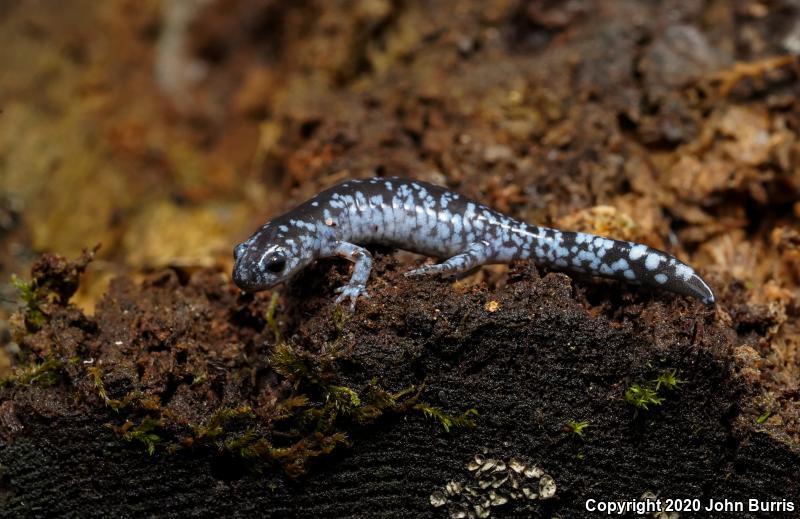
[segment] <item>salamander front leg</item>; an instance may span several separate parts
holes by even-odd
[[[485,241],[480,241],[470,245],[465,252],[456,255],[439,264],[432,265],[428,265],[406,272],[404,276],[418,276],[432,274],[447,274],[454,275],[466,272],[478,266],[485,264],[490,259],[489,248],[489,244]]]
[[[371,272],[373,262],[370,253],[365,249],[356,245],[346,242],[340,242],[333,251],[333,255],[344,258],[354,263],[353,272],[349,281],[346,285],[339,287],[336,291],[339,295],[334,302],[338,304],[348,298],[351,300],[350,310],[354,311],[358,297],[368,298],[370,297],[366,289],[366,283]]]

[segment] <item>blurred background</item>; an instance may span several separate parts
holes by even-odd
[[[0,0],[0,341],[10,341],[8,315],[16,306],[16,290],[7,282],[13,272],[25,277],[33,258],[45,251],[76,257],[84,247],[103,245],[74,302],[90,312],[112,276],[137,275],[161,268],[230,268],[232,247],[272,215],[345,178],[402,175],[445,184],[527,221],[613,235],[667,249],[706,272],[729,308],[769,313],[783,342],[777,360],[796,379],[797,324],[783,325],[798,313],[800,188],[799,102],[800,3],[789,0],[540,1],[504,0],[301,0]]]

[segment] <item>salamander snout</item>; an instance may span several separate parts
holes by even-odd
[[[233,281],[241,289],[247,291],[257,291],[263,289],[262,283],[256,266],[249,257],[247,242],[237,245],[233,250],[233,255],[235,263],[232,274]]]
[[[240,244],[236,246],[233,250],[233,254],[234,260],[238,262],[239,258],[240,258],[247,248],[247,247],[246,243],[240,243]]]
[[[276,280],[263,268],[264,254],[248,240],[238,245],[233,249],[234,265],[232,276],[234,283],[243,290],[250,292],[260,291],[270,287],[276,283]]]
[[[246,241],[236,246],[233,250],[233,255],[235,262],[232,274],[233,282],[244,291],[254,292],[270,288],[286,280],[304,264],[297,260],[297,254],[292,251],[291,246],[296,243],[289,239],[281,239],[269,232],[262,230]]]

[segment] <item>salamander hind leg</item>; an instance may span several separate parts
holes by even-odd
[[[339,294],[335,301],[338,304],[349,298],[350,300],[350,310],[354,311],[358,297],[362,297],[366,299],[370,297],[366,289],[366,283],[371,272],[373,262],[370,253],[365,249],[356,245],[346,242],[340,242],[333,251],[334,255],[345,258],[354,263],[353,272],[350,279],[347,284],[334,290]]]
[[[453,256],[441,263],[432,265],[428,265],[406,272],[404,276],[419,276],[433,274],[445,274],[454,275],[466,272],[487,262],[489,258],[489,245],[485,240],[471,244],[464,252]]]

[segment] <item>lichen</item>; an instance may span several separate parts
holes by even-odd
[[[554,479],[537,466],[514,456],[506,461],[502,459],[487,457],[483,454],[477,454],[465,465],[471,477],[451,480],[440,489],[433,492],[429,498],[431,506],[435,508],[447,507],[448,517],[453,519],[472,518],[490,518],[493,512],[504,512],[503,516],[507,515],[512,507],[531,515],[540,516],[538,502],[553,499],[558,488]]]

